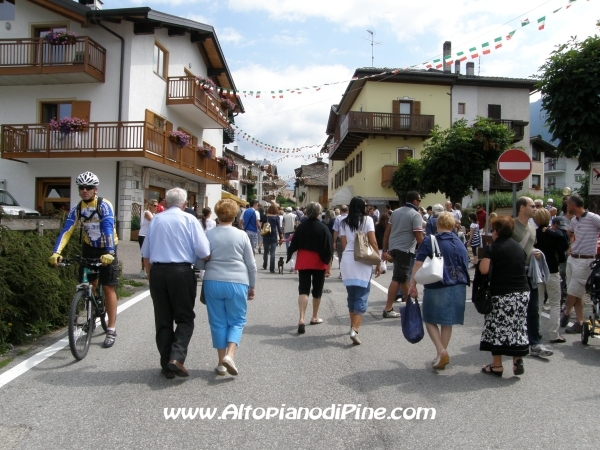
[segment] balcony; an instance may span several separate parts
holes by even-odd
[[[169,77],[166,104],[172,107],[189,120],[205,129],[223,129],[228,127],[227,113],[220,108],[220,99],[210,91],[208,91],[197,85],[195,77]],[[199,110],[204,114],[199,114]]]
[[[45,42],[43,38],[11,39],[0,39],[0,86],[49,85],[60,84],[105,83],[106,52],[104,48],[87,36],[78,36],[73,44],[63,45],[52,45]]]
[[[505,125],[508,129],[514,133],[513,142],[514,143],[524,140],[524,128],[530,123],[525,121],[517,120],[492,119],[495,123]]]
[[[369,135],[389,137],[420,137],[424,139],[431,136],[431,131],[435,124],[434,115],[378,113],[372,112],[357,112],[353,111],[344,116],[340,116],[334,139],[336,144],[331,151],[329,156],[330,160],[345,160]]]
[[[544,173],[548,174],[551,173],[562,173],[566,172],[566,162],[562,161],[558,161],[557,159],[550,158],[546,160],[544,167]]]
[[[490,184],[490,191],[512,191],[512,187],[513,183],[511,183],[505,180],[496,172],[492,178],[491,177]],[[517,184],[517,190],[521,190],[523,186],[522,182]]]
[[[111,158],[120,160],[142,158],[139,164],[148,164],[148,160],[176,169],[184,173],[203,178],[208,182],[221,183],[226,179],[225,166],[215,159],[209,158],[191,146],[180,147],[169,139],[168,132],[145,122],[103,122],[99,123],[90,123],[85,130],[67,135],[49,129],[49,124],[2,125],[0,147],[3,159],[21,159],[59,158],[66,159],[95,158]]]
[[[238,196],[238,189],[234,188],[233,185],[232,185],[228,183],[224,183],[223,185],[222,183],[222,190],[223,190],[232,194],[235,196]]]
[[[239,171],[236,170],[232,172],[227,174],[226,179],[229,180],[239,180]]]
[[[223,144],[229,144],[234,142],[235,140],[235,134],[234,130],[230,127],[228,127],[223,129]]]
[[[549,191],[553,189],[562,189],[566,187],[566,183],[564,182],[548,182],[545,187],[545,191]]]

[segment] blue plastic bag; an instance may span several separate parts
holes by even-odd
[[[402,331],[405,338],[411,343],[415,344],[421,341],[424,336],[424,330],[420,306],[417,298],[413,299],[409,297],[405,306],[400,306]]]

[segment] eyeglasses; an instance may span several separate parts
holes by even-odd
[[[95,189],[95,186],[80,186],[77,188],[81,191],[84,190],[89,191]]]

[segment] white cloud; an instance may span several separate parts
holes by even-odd
[[[190,13],[191,14],[186,15],[186,18],[190,20],[204,24],[211,25],[213,24],[214,20],[207,17],[203,15]]]
[[[236,44],[240,43],[245,39],[242,35],[233,28],[225,28],[218,33],[219,41],[230,42]]]
[[[302,67],[292,66],[279,70],[252,64],[233,71],[233,77],[238,85],[261,87],[261,98],[240,97],[248,113],[237,116],[235,124],[256,139],[276,147],[293,148],[308,145],[322,145],[327,137],[325,130],[331,105],[338,102],[346,87],[345,83],[323,88],[319,91],[306,90],[301,94],[292,94],[284,91],[284,98],[280,99],[276,91],[276,99],[272,99],[270,90],[317,85],[338,80],[347,80],[352,76],[353,69],[338,65],[330,65]],[[263,150],[238,137],[239,152],[249,159],[266,159],[274,161],[286,155]],[[276,163],[280,175],[288,175],[293,173],[293,169],[308,162],[304,158],[288,157]],[[320,146],[302,151],[292,156],[313,154],[319,152]],[[308,163],[315,161],[314,157]]]
[[[274,35],[271,39],[271,42],[276,45],[281,47],[285,47],[301,45],[307,44],[309,41],[307,37],[301,34],[291,35],[287,32],[282,32],[284,33]]]

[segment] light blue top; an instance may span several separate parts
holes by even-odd
[[[210,251],[209,243],[200,224],[196,218],[174,206],[163,212],[154,216],[151,222],[142,247],[142,256],[149,259],[151,263],[188,263],[193,264],[196,258],[203,258],[209,255]]]
[[[237,228],[230,226],[219,226],[205,233],[210,243],[210,252],[211,256],[209,261],[197,260],[196,263],[197,268],[205,270],[204,280],[220,281],[238,283],[253,287],[255,286],[257,269],[252,247],[248,235],[243,231]]]

